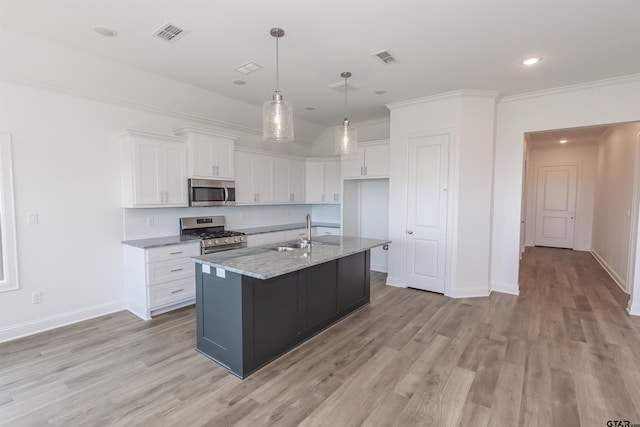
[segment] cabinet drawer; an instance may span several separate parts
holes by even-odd
[[[338,235],[340,234],[340,230],[339,228],[327,227],[315,227],[317,236],[328,235]]]
[[[189,278],[167,283],[149,288],[149,300],[150,309],[155,309],[167,305],[190,299],[195,297],[195,278]]]
[[[159,261],[177,259],[200,255],[200,241],[195,241],[197,242],[186,244],[165,246],[163,247],[151,248],[146,250],[146,262],[150,263]]]
[[[195,279],[195,269],[194,262],[188,259],[184,258],[176,260],[156,262],[147,264],[147,271],[148,285],[152,286],[157,284],[180,279],[188,278]]]

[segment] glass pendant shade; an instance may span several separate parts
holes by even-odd
[[[279,90],[279,55],[278,40],[286,34],[283,29],[275,27],[270,30],[270,34],[276,39],[276,89],[273,93],[272,99],[264,103],[263,108],[263,140],[267,142],[279,143],[292,142],[294,139],[293,116],[293,107],[291,103],[284,101]]]
[[[273,95],[273,99],[264,103],[263,108],[263,141],[278,143],[292,142],[294,139],[293,116],[293,108],[292,104],[282,99],[281,95],[277,90]]]
[[[343,155],[344,156],[348,155],[355,154],[357,150],[357,130],[349,125],[348,120],[345,119],[342,125],[335,127],[335,154]]]

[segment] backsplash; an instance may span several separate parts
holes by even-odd
[[[174,235],[179,235],[179,217],[218,215],[225,215],[226,229],[231,230],[235,229],[305,222],[306,213],[311,213],[315,222],[340,222],[340,205],[267,205],[263,206],[204,207],[144,209],[123,209],[124,236],[122,240],[131,240]]]

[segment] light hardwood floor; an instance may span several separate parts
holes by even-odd
[[[488,298],[452,299],[426,292],[383,286],[385,275],[373,273],[371,304],[242,381],[195,351],[194,308],[187,308],[143,322],[125,311],[0,345],[0,424],[15,426],[59,425],[64,426],[132,425],[351,426],[607,426],[607,420],[627,420],[640,424],[640,321],[625,314],[626,297],[588,253],[529,247],[521,264],[521,297],[495,293]]]

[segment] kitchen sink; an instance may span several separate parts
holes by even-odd
[[[313,241],[309,244],[304,242],[296,242],[286,243],[279,246],[269,247],[270,250],[281,252],[294,251],[292,250],[308,248],[309,246],[313,246],[322,245],[322,243]]]

